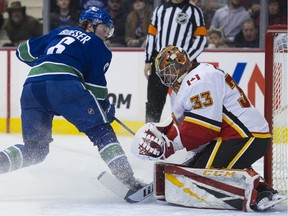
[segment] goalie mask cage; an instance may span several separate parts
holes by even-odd
[[[288,81],[287,63],[288,59],[287,44],[287,26],[278,25],[276,26],[270,26],[267,28],[265,40],[265,106],[264,110],[266,119],[269,123],[272,136],[272,143],[271,147],[265,156],[264,163],[264,177],[269,184],[280,193],[287,195],[288,185],[288,87],[287,89]]]

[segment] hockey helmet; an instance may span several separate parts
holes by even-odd
[[[189,57],[185,50],[183,48],[170,45],[166,46],[168,47],[162,49],[158,54],[155,60],[156,73],[159,77],[161,81],[165,86],[173,88],[175,91],[175,87],[179,87],[181,85],[182,81],[189,71],[188,70],[190,67],[192,63],[190,62]]]
[[[91,7],[90,7],[81,14],[79,19],[79,23],[83,23],[81,22],[85,20],[90,20],[92,24],[93,25],[95,26],[99,24],[104,24],[109,27],[109,32],[108,37],[110,37],[113,35],[114,31],[114,27],[112,19],[110,15],[104,10],[100,8],[93,6]]]

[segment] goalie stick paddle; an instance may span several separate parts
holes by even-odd
[[[142,188],[137,191],[130,190],[128,187],[118,180],[108,172],[104,171],[98,176],[98,180],[107,188],[115,194],[117,195],[129,203],[138,203],[143,201],[150,197],[153,193],[153,183],[148,184]]]

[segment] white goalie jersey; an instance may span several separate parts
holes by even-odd
[[[254,107],[241,89],[229,74],[210,64],[201,63],[186,75],[177,94],[174,91],[171,96],[171,106],[174,117],[180,125],[179,128],[181,135],[184,135],[182,141],[187,150],[194,149],[218,137],[222,138],[222,140],[227,140],[248,137],[269,138],[270,136],[268,124],[262,114]],[[189,133],[193,133],[193,139],[185,143],[185,133],[190,138]]]

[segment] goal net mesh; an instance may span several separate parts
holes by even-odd
[[[287,26],[286,28],[286,32],[282,30],[274,30],[271,34],[271,39],[272,45],[269,47],[274,50],[270,50],[266,47],[265,53],[272,51],[272,71],[270,70],[272,80],[270,82],[266,82],[266,85],[272,85],[271,91],[272,103],[271,118],[270,122],[272,130],[272,144],[271,155],[268,160],[271,160],[271,167],[268,168],[271,169],[270,175],[271,181],[273,188],[277,190],[283,194],[287,194],[288,186],[288,87],[288,67],[287,63],[288,59],[287,40]]]

